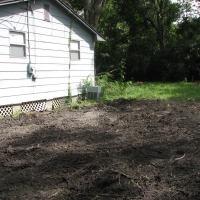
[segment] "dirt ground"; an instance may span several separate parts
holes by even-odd
[[[11,200],[73,200],[132,200],[138,199],[147,200],[183,200],[187,199],[194,200],[200,199],[200,102],[196,101],[127,100],[120,99],[106,104],[101,104],[80,109],[76,107],[72,110],[61,109],[57,112],[48,112],[29,114],[22,114],[16,118],[7,117],[0,120],[0,199]]]

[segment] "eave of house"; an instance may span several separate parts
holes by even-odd
[[[61,0],[54,0],[66,10],[82,24],[90,30],[95,36],[95,41],[105,41],[104,37],[99,33],[89,24],[82,18],[72,9],[65,3]],[[10,4],[29,1],[31,0],[0,0],[0,6],[8,5]]]
[[[11,4],[16,3],[28,1],[30,0],[0,0],[0,6]]]
[[[71,14],[79,21],[91,31],[96,35],[96,41],[104,41],[106,40],[102,37],[104,36],[99,35],[101,34],[99,33],[90,25],[82,18],[72,9],[65,3],[61,0],[54,0],[57,2]]]

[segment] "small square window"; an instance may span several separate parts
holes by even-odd
[[[13,57],[26,57],[26,51],[25,38],[25,34],[21,32],[11,31],[10,32],[10,56]]]
[[[47,4],[44,4],[44,20],[49,22],[50,20],[49,7],[51,7]]]
[[[71,55],[71,60],[80,60],[80,41],[71,41],[71,50],[70,57]]]

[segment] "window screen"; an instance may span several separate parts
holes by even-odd
[[[71,60],[80,60],[80,41],[71,41],[71,55],[70,53],[71,57]]]
[[[24,57],[26,56],[26,52],[25,48],[26,50],[25,39],[25,34],[20,32],[10,31],[10,56],[13,57]]]
[[[44,5],[44,20],[46,21],[50,21],[49,7],[49,5],[45,4]]]

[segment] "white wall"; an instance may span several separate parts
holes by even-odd
[[[87,78],[90,75],[94,76],[94,55],[93,36],[91,32],[86,29],[83,25],[78,22],[70,15],[60,5],[53,1],[37,0],[35,4],[32,2],[33,15],[29,11],[30,47],[30,57],[32,65],[36,68],[37,79],[33,81],[27,72],[27,65],[29,61],[28,37],[26,3],[20,3],[4,6],[0,6],[0,105],[15,104],[30,101],[46,99],[51,99],[59,97],[67,96],[68,92],[68,86],[69,74],[70,72],[70,82],[72,95],[77,95],[80,91],[80,85],[82,80]],[[26,35],[26,58],[10,58],[9,41],[9,30],[15,30],[24,32]],[[70,21],[72,21],[72,31],[71,36],[72,40],[76,40],[80,41],[80,45],[81,59],[78,61],[71,61],[71,70],[69,71],[69,65],[70,61],[69,56],[69,51]],[[50,4],[50,22],[43,21],[44,15],[43,4]]]

